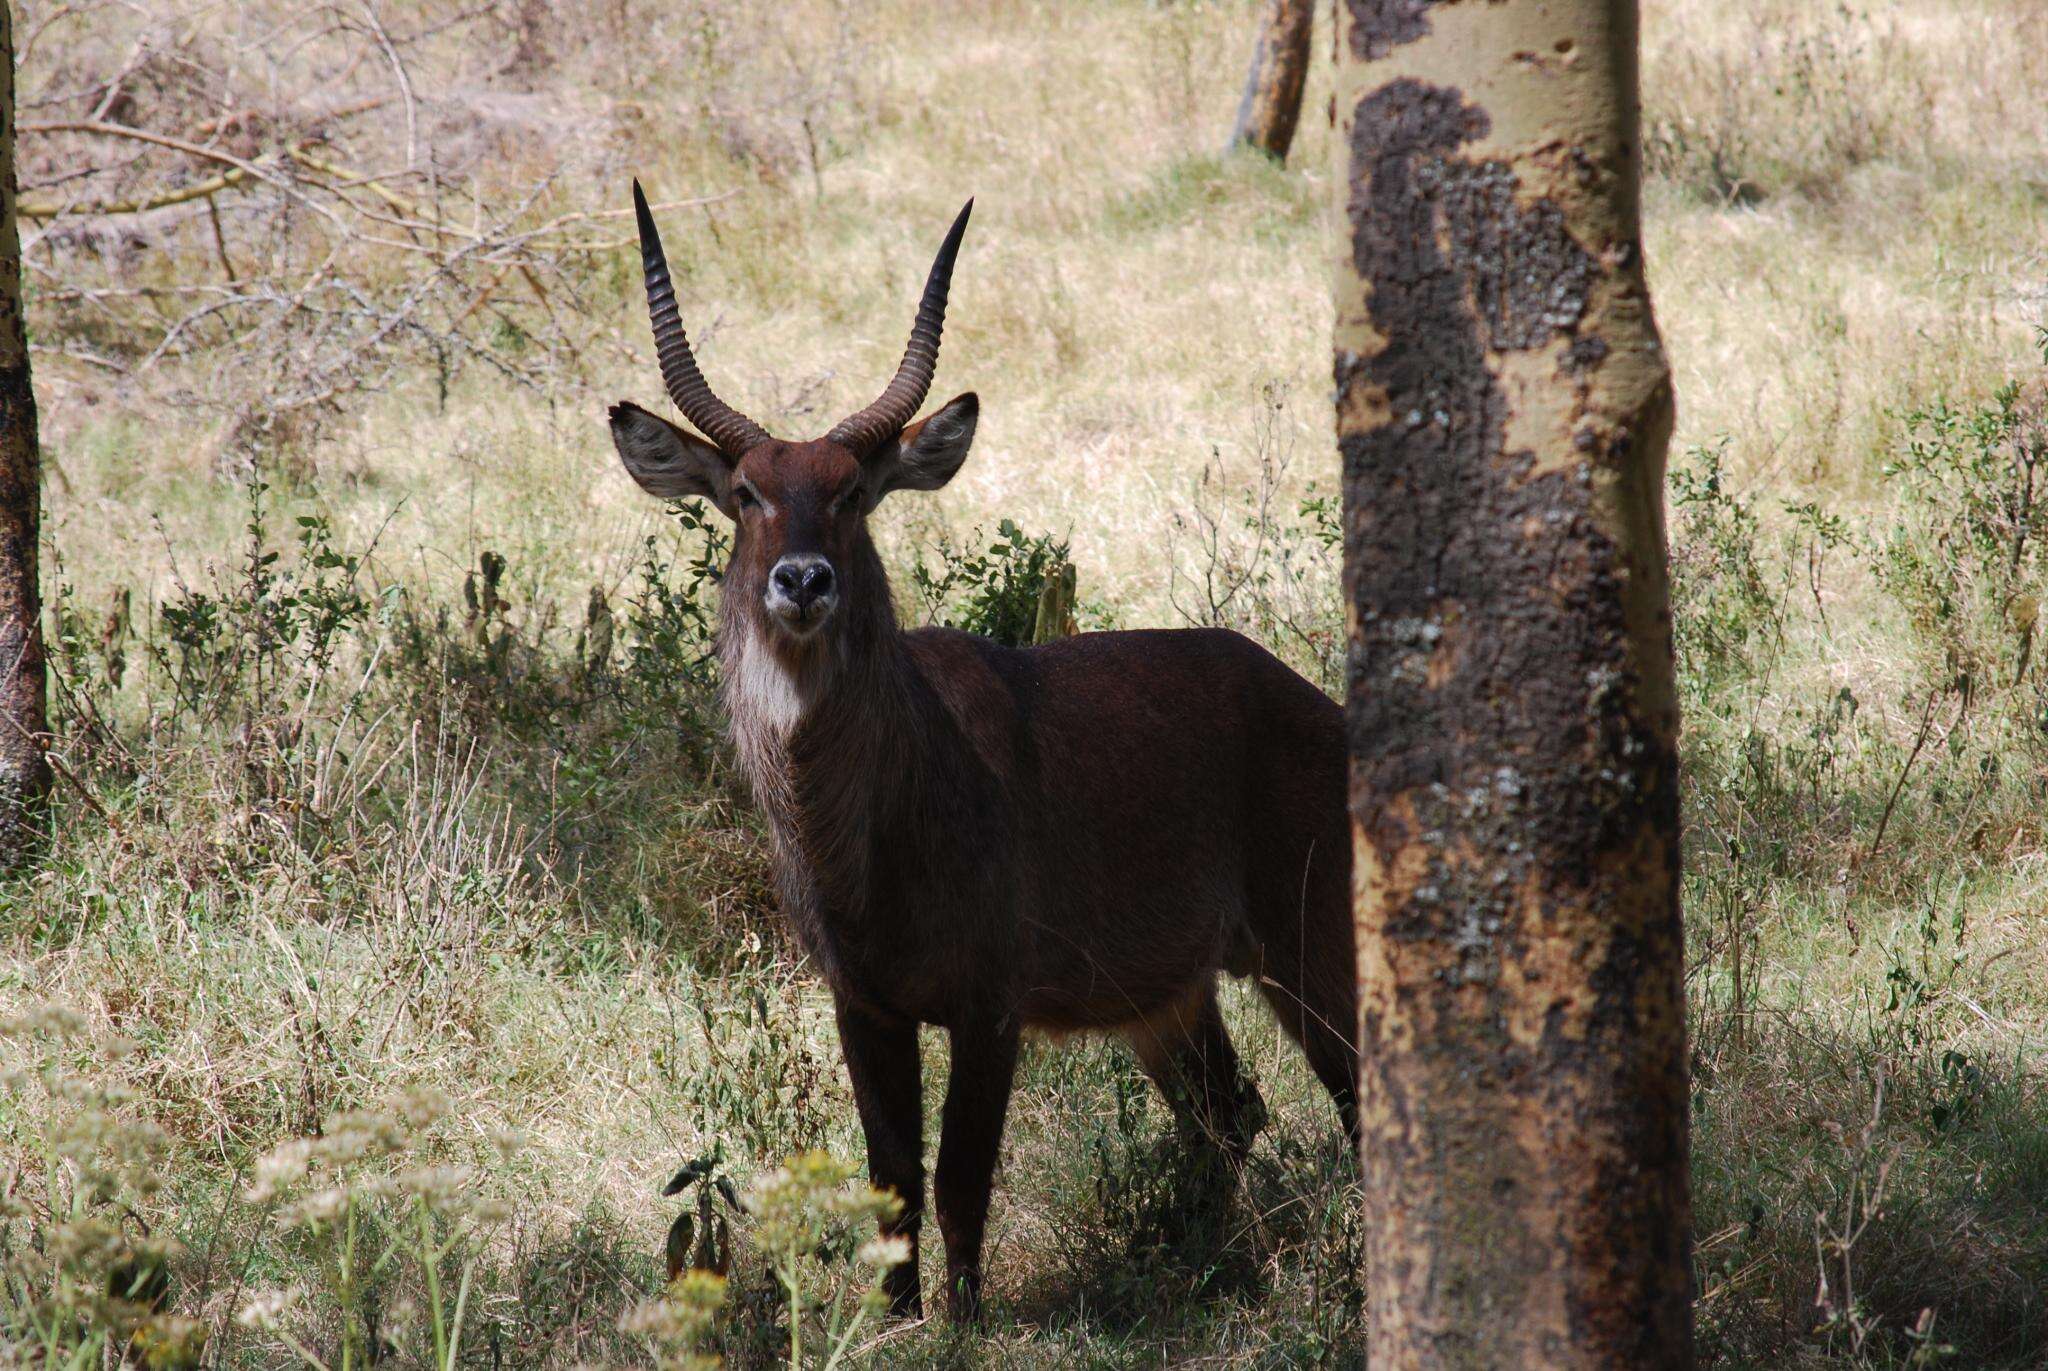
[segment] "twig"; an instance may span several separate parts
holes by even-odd
[[[1911,769],[1929,737],[1932,717],[1940,692],[1930,692],[1918,734],[1887,800],[1871,843],[1857,864],[1859,868],[1872,858],[1881,845],[1891,816]]]
[[[102,96],[95,105],[90,117],[94,120],[102,120],[115,103],[127,79],[139,67],[148,45],[148,36],[146,32],[137,38],[119,71],[105,83]]]
[[[58,121],[19,124],[17,131],[23,133],[79,133],[130,140],[161,147],[227,166],[242,173],[244,178],[255,178],[273,186],[331,222],[338,222],[332,211],[308,198],[286,177],[279,175],[275,170],[225,152],[183,139],[129,126],[98,121]]]
[[[24,728],[10,711],[0,715],[17,734],[37,748],[55,773],[75,790],[83,802],[118,835],[124,833],[121,824],[102,806],[78,777],[70,771],[51,749],[52,736],[48,734],[33,734]]]
[[[418,122],[416,101],[410,77],[398,52],[373,5],[366,3],[363,8],[372,33],[382,49],[392,69],[402,97],[406,124],[406,158],[409,169],[418,170]]]
[[[179,138],[129,126],[101,121],[24,122],[18,126],[18,133],[79,133],[141,141],[235,168],[244,174],[275,183],[281,178],[247,160],[226,152]]]
[[[216,197],[207,196],[206,203],[218,258],[225,276],[230,284],[237,284],[237,274],[229,255]]]
[[[60,204],[49,201],[22,201],[17,206],[18,214],[27,218],[44,221],[64,216],[81,217],[137,214],[209,197],[220,191],[234,186],[249,178],[250,173],[237,168],[212,177],[152,196],[116,202],[77,204]]]
[[[35,48],[45,32],[63,19],[76,12],[77,6],[67,1],[56,7],[36,24],[18,56],[18,65],[27,66],[33,56]]]

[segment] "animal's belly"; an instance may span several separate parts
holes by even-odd
[[[1112,1028],[1147,1017],[1180,1000],[1195,979],[1230,964],[1242,922],[1235,907],[1219,908],[1214,901],[1181,905],[1170,914],[1141,917],[1143,909],[1125,909],[1123,919],[1071,920],[1061,928],[1041,919],[1033,932],[1029,974],[1022,988],[1021,1016],[1029,1026],[1056,1033]]]
[[[1183,997],[1197,971],[1190,972],[1177,991],[1147,996],[1141,1000],[1121,997],[1088,1002],[1050,996],[1027,1003],[1022,1016],[1024,1027],[1057,1039],[1070,1035],[1115,1030],[1151,1017]]]

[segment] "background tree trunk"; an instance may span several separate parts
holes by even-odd
[[[1230,148],[1251,147],[1284,162],[1296,131],[1310,55],[1313,0],[1265,0],[1251,63],[1230,138]]]
[[[20,242],[16,215],[14,55],[11,8],[0,4],[0,864],[13,865],[32,849],[41,823],[52,776],[41,745],[46,733],[44,660],[38,581],[40,470],[37,424],[24,319]]]
[[[1661,494],[1673,398],[1641,271],[1635,0],[1512,0],[1483,6],[1410,0],[1343,0],[1339,33],[1337,182],[1343,201],[1334,365],[1346,504],[1346,586],[1353,624],[1349,687],[1372,1361],[1380,1368],[1683,1368],[1691,1365],[1688,1166],[1674,694]]]

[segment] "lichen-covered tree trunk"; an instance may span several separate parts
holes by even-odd
[[[1641,270],[1636,0],[1339,0],[1337,189],[1341,205],[1334,381],[1346,504],[1346,588],[1352,616],[1349,704],[1372,1361],[1383,1368],[1683,1368],[1691,1365],[1687,1128],[1674,696],[1661,488],[1674,401]]]
[[[1230,147],[1250,147],[1284,162],[1296,131],[1310,57],[1313,0],[1267,0],[1262,8],[1252,59],[1230,138]]]
[[[16,214],[14,61],[11,11],[0,4],[0,864],[13,865],[34,848],[50,784],[50,770],[41,746],[46,730],[44,663],[37,570],[41,468],[24,317],[20,244]]]

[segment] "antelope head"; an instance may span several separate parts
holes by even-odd
[[[900,489],[933,490],[945,485],[963,464],[975,431],[979,401],[971,391],[912,423],[934,377],[950,277],[973,201],[960,210],[933,263],[899,370],[876,400],[811,442],[783,442],[714,396],[699,370],[682,326],[663,248],[638,181],[633,186],[647,296],[660,368],[667,392],[695,433],[628,402],[610,409],[611,434],[627,471],[643,489],[661,498],[702,497],[734,523],[734,548],[724,588],[726,613],[760,635],[785,658],[802,653],[847,621],[849,605],[888,614],[888,589],[865,522],[887,494]]]

